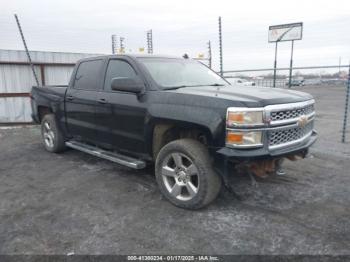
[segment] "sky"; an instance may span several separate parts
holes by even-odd
[[[111,34],[124,37],[127,52],[137,53],[139,47],[146,47],[146,31],[152,28],[154,53],[181,56],[186,53],[195,58],[200,53],[207,54],[207,43],[210,39],[212,45],[213,67],[219,70],[218,23],[218,17],[222,16],[224,70],[250,69],[272,67],[274,58],[274,44],[268,42],[268,26],[272,25],[297,22],[304,22],[303,39],[295,42],[294,66],[338,65],[340,58],[342,64],[348,64],[350,60],[350,0],[316,0],[295,0],[291,1],[279,0],[249,0],[241,1],[217,0],[213,1],[181,0],[174,1],[160,0],[132,0],[122,1],[101,0],[97,1],[71,0],[47,1],[37,0],[0,0],[0,49],[23,50],[23,45],[20,38],[13,14],[18,14],[29,49],[33,50],[63,52],[77,52],[107,54],[111,53]],[[282,42],[278,48],[278,66],[285,67],[289,66],[291,42]]]

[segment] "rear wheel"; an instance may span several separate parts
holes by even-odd
[[[55,118],[53,114],[48,114],[43,117],[41,124],[41,128],[42,140],[44,146],[47,151],[57,153],[63,151],[66,147],[65,148],[65,143],[62,132],[58,129]]]
[[[162,193],[170,202],[179,207],[190,209],[199,209],[211,203],[217,196],[221,187],[221,179],[217,173],[213,170],[212,163],[206,147],[198,141],[191,139],[180,139],[172,142],[164,146],[159,153],[156,162],[155,170],[157,182]]]

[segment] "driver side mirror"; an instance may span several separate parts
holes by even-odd
[[[118,78],[113,78],[111,82],[111,89],[116,91],[120,91],[134,93],[138,94],[142,92],[143,91],[145,86],[144,85],[143,81],[138,77],[131,78],[127,77],[116,77]]]

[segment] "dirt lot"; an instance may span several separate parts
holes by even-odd
[[[34,127],[0,130],[0,254],[67,254],[73,252],[77,254],[228,254],[350,254],[350,144],[340,144],[345,88],[327,87],[305,87],[298,88],[312,93],[316,97],[318,114],[316,127],[320,135],[319,140],[312,150],[312,157],[298,162],[286,162],[287,176],[259,181],[258,188],[252,187],[247,176],[232,176],[232,185],[242,198],[240,202],[224,190],[214,204],[200,211],[187,211],[175,207],[161,197],[151,170],[136,171],[72,150],[59,154],[51,154],[45,151],[40,142],[39,128]]]

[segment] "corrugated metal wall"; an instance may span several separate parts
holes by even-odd
[[[0,93],[19,93],[28,92],[31,86],[36,85],[36,83],[32,73],[31,68],[27,65],[1,65],[0,61]],[[35,65],[35,70],[40,82],[41,82],[41,77],[39,67]]]
[[[46,85],[67,85],[70,79],[71,74],[73,70],[73,67],[69,67],[65,66],[66,67],[55,66],[51,66],[49,67],[45,67],[44,69],[45,79]]]
[[[30,102],[28,98],[26,97],[9,97],[7,98],[0,98],[0,123],[21,123],[28,122],[28,123],[32,121],[31,116]]]
[[[25,51],[9,50],[0,50],[0,123],[31,122],[31,111],[28,94],[32,86],[36,84],[30,67],[27,63],[27,57]],[[49,52],[35,51],[30,52],[32,60],[35,65],[35,70],[39,79],[40,83],[44,83],[47,85],[67,85],[69,81],[71,73],[74,67],[74,63],[78,60],[87,57],[95,56],[99,54],[69,53]]]
[[[36,51],[30,51],[30,55],[33,62],[52,63],[74,63],[78,60],[83,58],[93,56],[100,55],[102,54],[97,54],[75,53],[52,52]],[[27,62],[28,60],[25,51],[15,50],[0,50],[0,61],[6,61]]]

